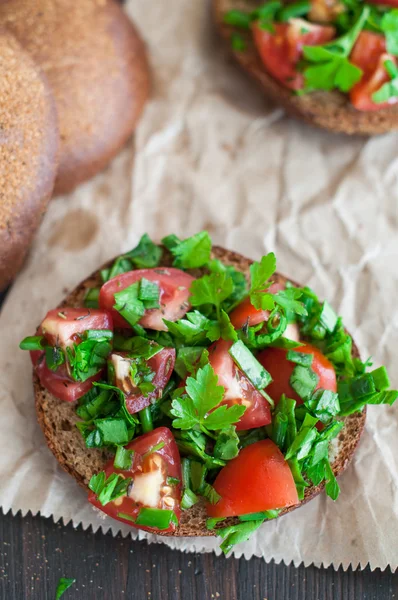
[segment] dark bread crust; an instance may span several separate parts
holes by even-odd
[[[0,82],[1,144],[0,205],[0,290],[6,286],[20,269],[35,232],[41,221],[51,195],[57,170],[58,133],[55,103],[45,76],[13,36],[4,30],[0,30]]]
[[[384,133],[398,128],[398,105],[372,112],[365,112],[356,110],[345,95],[337,91],[329,92],[316,92],[302,96],[297,96],[268,75],[255,48],[250,34],[227,25],[223,22],[225,13],[232,9],[247,10],[252,10],[263,2],[256,0],[213,0],[213,13],[218,30],[230,47],[231,34],[237,30],[244,38],[248,47],[242,52],[231,50],[234,57],[244,70],[257,81],[267,96],[277,104],[281,105],[290,114],[316,126],[338,133],[343,133],[351,135],[375,135]]]
[[[55,194],[68,193],[78,184],[90,178],[103,169],[120,150],[133,132],[149,94],[149,71],[144,44],[135,28],[119,4],[114,0],[79,0],[75,2],[68,0],[3,0],[0,4],[0,24],[8,28],[33,57],[46,73],[56,101],[61,139],[59,168],[55,186]]]
[[[78,419],[75,413],[75,404],[57,400],[41,386],[35,373],[33,373],[37,417],[50,449],[64,470],[74,477],[81,487],[87,490],[88,483],[92,475],[103,469],[106,462],[112,456],[105,451],[86,448],[82,437],[75,426]],[[359,442],[364,427],[366,415],[365,411],[345,418],[345,425],[339,437],[339,450],[333,465],[334,474],[340,475],[347,467]],[[189,510],[183,511],[179,527],[174,533],[163,535],[186,536],[211,536],[215,533],[206,529],[206,504],[202,501]],[[100,285],[100,274],[98,270],[78,286],[64,301],[60,306],[81,306],[87,289]],[[239,254],[217,247],[213,247],[213,257],[221,259],[225,264],[232,265],[247,275],[251,261]],[[311,500],[324,489],[324,484],[307,488],[304,499],[298,506]],[[171,264],[170,256],[165,251],[162,265],[167,266]],[[284,276],[277,274],[274,280],[287,281]],[[281,514],[285,514],[297,508],[297,506],[283,510]],[[356,346],[354,346],[354,355],[359,356]],[[228,523],[234,523],[237,519],[229,519]],[[112,264],[108,263],[104,268]]]

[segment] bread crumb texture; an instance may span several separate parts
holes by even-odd
[[[17,270],[21,264],[32,236],[41,219],[52,191],[56,170],[56,156],[58,141],[55,107],[51,93],[45,79],[33,61],[21,47],[15,38],[4,31],[0,31],[0,289]]]
[[[59,171],[56,186],[58,192],[69,191],[78,183],[92,176],[106,164],[120,149],[132,132],[148,95],[149,78],[144,45],[134,27],[119,4],[113,0],[81,0],[74,2],[67,0],[3,0],[0,4],[0,24],[10,30],[46,73],[55,98],[58,114],[61,145]]]

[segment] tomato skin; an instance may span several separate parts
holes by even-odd
[[[167,485],[166,478],[171,477],[178,479],[180,483],[177,485],[167,486],[172,489],[169,495],[174,502],[173,509],[178,519],[180,519],[181,511],[180,505],[182,484],[181,461],[177,445],[170,430],[165,427],[160,427],[143,435],[129,443],[126,448],[134,451],[132,466],[130,470],[125,471],[114,468],[113,457],[104,468],[107,478],[113,473],[120,473],[127,478],[147,472],[151,467],[148,457],[142,458],[151,448],[163,442],[164,447],[151,454],[149,458],[156,456],[161,457],[161,467],[164,478],[163,488]],[[129,520],[118,517],[118,513],[128,514],[133,518],[137,517],[139,510],[143,505],[126,496],[121,499],[103,506],[98,501],[94,493],[90,492],[88,498],[89,502],[102,511],[113,518],[145,531],[157,532],[159,530],[143,526],[136,525]],[[160,498],[158,508],[171,509],[164,501],[164,496]],[[165,533],[174,531],[176,527],[173,523],[168,529],[160,532]]]
[[[252,444],[242,449],[237,457],[228,462],[222,469],[217,476],[213,486],[222,498],[214,505],[207,503],[207,512],[210,517],[231,517],[291,506],[298,503],[298,496],[292,473],[281,451],[271,440],[267,439]]]
[[[295,399],[298,404],[302,404],[302,400],[290,385],[290,377],[296,364],[286,358],[287,350],[279,348],[268,348],[257,354],[257,359],[271,375],[273,380],[267,388],[267,392],[277,405],[283,393],[290,398]],[[314,346],[307,344],[296,349],[298,352],[315,355],[311,367],[318,376],[319,380],[316,389],[323,389],[335,392],[337,391],[336,375],[333,366],[327,358]]]
[[[135,388],[130,387],[130,389],[124,387],[121,382],[116,379],[115,384],[126,393],[126,406],[128,411],[132,414],[138,412],[156,401],[160,397],[172,374],[174,368],[176,353],[174,348],[165,347],[158,354],[147,360],[148,366],[156,373],[151,383],[155,386],[155,390],[146,396],[142,394]],[[128,356],[128,353],[124,353],[118,352],[111,355]]]
[[[47,366],[43,354],[43,357],[39,363],[35,363],[35,370],[42,386],[46,388],[50,393],[60,400],[68,402],[73,402],[77,400],[90,390],[93,382],[99,380],[101,377],[101,372],[83,382],[77,382],[70,378],[67,372],[65,365],[61,365],[56,372],[51,371]]]
[[[224,398],[220,404],[230,406],[237,404],[242,404],[247,406],[246,410],[240,420],[236,425],[237,430],[245,430],[264,426],[271,423],[271,415],[270,406],[268,402],[254,387],[246,377],[243,372],[238,369],[228,351],[232,344],[231,342],[220,339],[209,347],[209,361],[215,372],[218,376],[218,384],[223,386],[225,390]]]
[[[105,283],[101,288],[99,298],[99,304],[101,308],[110,311],[113,317],[115,327],[126,328],[132,327],[113,307],[115,303],[114,294],[123,290],[143,278],[157,283],[160,288],[160,304],[161,308],[148,310],[140,320],[139,324],[146,328],[162,331],[167,331],[167,327],[163,322],[163,318],[171,321],[175,321],[182,318],[190,308],[188,300],[190,294],[189,289],[194,280],[192,276],[178,269],[169,267],[163,268],[144,269],[127,272],[117,276]]]
[[[37,331],[37,335],[43,335],[49,344],[53,346],[57,345],[64,349],[74,343],[79,343],[78,335],[90,329],[105,329],[113,331],[113,323],[111,315],[107,312],[95,309],[73,308],[67,308],[50,310]],[[31,351],[30,356],[41,385],[57,398],[67,402],[74,402],[90,390],[93,382],[99,380],[101,376],[101,371],[84,382],[77,382],[70,377],[65,364],[61,365],[55,372],[49,369],[46,364],[44,351]],[[62,318],[59,313],[64,314]]]
[[[254,23],[252,28],[254,43],[264,65],[269,73],[278,81],[288,88],[294,90],[302,89],[304,85],[304,76],[295,69],[302,56],[302,49],[304,45],[321,45],[333,39],[335,35],[335,28],[330,26],[316,25],[302,19],[292,19],[287,23],[273,23],[274,32],[261,29],[258,23]],[[307,33],[301,33],[304,28]]]
[[[239,329],[245,326],[254,326],[259,324],[268,320],[270,314],[268,310],[257,309],[251,304],[250,297],[246,297],[229,315],[230,319],[235,329]],[[273,294],[284,289],[283,285],[279,283],[274,283],[269,287],[269,292]]]
[[[374,4],[386,6],[391,6],[397,8],[398,8],[398,0],[369,0],[369,3]]]
[[[351,102],[357,110],[366,111],[376,111],[390,106],[398,102],[398,97],[390,99],[389,102],[381,103],[375,103],[372,99],[372,95],[381,88],[383,84],[391,80],[391,78],[386,70],[384,64],[388,59],[397,65],[396,58],[388,54],[386,48],[386,41],[384,36],[368,31],[362,31],[359,36],[353,49],[350,57],[350,61],[362,70],[363,74],[361,79],[349,92]]]

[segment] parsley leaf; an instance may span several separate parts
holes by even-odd
[[[233,326],[227,313],[223,310],[221,310],[219,320],[212,323],[210,325],[207,329],[207,336],[211,341],[215,341],[221,338],[228,341],[228,340],[236,342],[238,340],[238,336]]]
[[[169,321],[165,319],[163,320],[171,334],[184,343],[184,345],[194,346],[205,342],[207,337],[207,330],[212,326],[213,322],[200,312],[196,310],[186,313],[185,318],[174,322]]]
[[[159,265],[162,254],[162,249],[151,241],[148,235],[144,234],[135,248],[129,252],[116,258],[113,264],[109,269],[105,269],[101,271],[101,275],[103,282],[105,282],[120,274],[133,270],[135,268],[141,269],[146,268],[153,268]],[[88,296],[86,298],[88,301]]]
[[[146,279],[142,278],[141,280],[136,282],[122,290],[114,294],[115,302],[114,309],[118,311],[131,326],[135,326],[144,314],[146,309],[159,308],[159,302],[160,290],[157,284]]]
[[[212,244],[211,239],[207,231],[202,231],[182,241],[175,236],[173,236],[171,241],[170,236],[163,239],[162,242],[170,250],[174,257],[173,266],[182,269],[189,269],[202,267],[208,263],[210,258]]]
[[[239,451],[239,438],[236,432],[236,428],[233,426],[228,427],[230,428],[223,429],[219,432],[213,451],[214,456],[222,460],[230,460],[234,458],[238,455]]]
[[[319,377],[311,367],[305,367],[298,365],[294,368],[290,378],[290,384],[291,386],[299,396],[304,401],[308,400],[315,389],[319,381]]]
[[[135,268],[143,269],[144,268],[153,268],[159,266],[160,261],[162,254],[162,250],[158,245],[154,244],[147,234],[145,233],[141,238],[137,246],[132,250],[124,255],[124,258],[128,258],[133,264]]]
[[[106,364],[107,358],[112,350],[112,345],[113,333],[109,330],[88,330],[82,335],[83,340],[81,343],[72,345],[74,347],[67,347],[66,351],[70,367],[70,374],[74,380],[83,382],[98,373]]]
[[[192,282],[190,290],[191,292],[190,303],[194,306],[212,305],[216,307],[217,317],[220,318],[221,303],[228,298],[233,291],[234,285],[232,278],[227,272],[215,272],[197,279]]]
[[[224,554],[226,554],[231,550],[234,545],[248,540],[254,531],[255,531],[261,526],[265,519],[261,518],[262,519],[242,522],[238,524],[215,530],[218,535],[223,538],[223,542],[221,543],[220,547]]]
[[[306,316],[307,312],[302,302],[298,301],[302,294],[300,289],[292,286],[278,292],[273,296],[274,302],[279,306],[283,308],[286,313],[296,314],[302,316]]]
[[[61,577],[58,582],[56,590],[55,600],[60,600],[60,599],[64,593],[68,589],[76,582],[76,579],[72,578],[67,578]]]
[[[225,405],[219,406],[224,396],[224,387],[217,385],[218,378],[210,364],[206,364],[204,367],[199,369],[195,377],[188,377],[186,383],[186,394],[181,394],[181,390],[177,390],[178,395],[174,394],[171,413],[175,418],[173,421],[173,427],[180,429],[191,429],[197,425],[206,433],[207,429],[214,430],[221,430],[238,421],[245,411],[245,406],[235,405],[229,408]]]
[[[318,89],[328,91],[337,88],[344,92],[348,92],[360,79],[362,75],[362,71],[349,61],[349,56],[354,45],[370,14],[370,8],[364,7],[359,17],[351,29],[342,36],[324,45],[312,46],[303,46],[303,56],[308,61],[316,66],[309,66],[304,69],[304,73],[306,90],[313,90]]]
[[[225,265],[218,259],[212,259],[208,266],[211,273],[219,272],[223,272],[230,276],[233,282],[233,291],[224,302],[223,305],[224,310],[228,313],[247,296],[248,291],[248,287],[245,275],[236,269],[231,265]]]
[[[262,257],[260,262],[253,262],[250,266],[251,283],[250,290],[250,298],[251,302],[256,309],[272,310],[274,307],[274,303],[273,296],[267,292],[267,290],[271,284],[268,280],[272,276],[276,269],[276,259],[275,254],[271,252],[267,255]]]

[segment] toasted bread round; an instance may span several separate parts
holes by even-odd
[[[55,188],[55,193],[67,193],[80,183],[101,171],[123,146],[132,133],[143,108],[149,92],[149,74],[144,45],[135,28],[116,0],[80,0],[73,2],[69,0],[3,0],[0,4],[0,25],[7,27],[29,52],[46,73],[56,101],[61,141],[59,167]]]
[[[1,116],[0,139],[0,290],[5,287],[20,269],[33,236],[40,222],[52,193],[57,167],[58,132],[55,105],[48,83],[39,69],[13,36],[2,29],[0,35],[0,112]]]
[[[92,475],[102,470],[112,455],[104,450],[87,449],[84,441],[75,425],[79,419],[75,412],[75,404],[58,400],[42,387],[35,373],[33,377],[37,417],[49,447],[63,469],[73,476],[84,489],[88,490],[88,484]],[[345,418],[343,428],[338,438],[336,451],[332,466],[336,476],[340,475],[347,467],[352,458],[363,431],[366,416],[365,411]],[[170,536],[215,536],[215,531],[210,531],[205,527],[207,518],[204,500],[182,513],[180,523],[175,532],[160,534]],[[65,300],[60,306],[81,307],[87,289],[101,285],[100,271],[97,271],[78,286]],[[239,254],[217,247],[213,247],[213,258],[221,259],[226,265],[232,265],[248,277],[251,261]],[[312,486],[306,489],[305,497],[299,506],[311,500],[324,489],[324,482],[318,486]],[[165,250],[161,266],[171,266],[171,257]],[[285,282],[287,278],[277,273],[273,280]],[[282,510],[281,515],[294,510],[297,506]],[[354,355],[359,357],[357,349],[354,345]],[[227,522],[234,523],[237,519],[231,518]],[[111,262],[102,268],[107,268]],[[200,274],[195,270],[194,275]]]
[[[373,135],[385,133],[398,128],[398,105],[372,112],[357,111],[351,104],[347,96],[337,91],[327,92],[318,91],[301,96],[295,95],[268,74],[257,52],[249,32],[229,26],[224,21],[224,15],[229,11],[234,9],[250,11],[258,7],[261,2],[254,0],[213,0],[215,21],[219,31],[230,47],[233,55],[244,70],[257,81],[267,96],[277,104],[281,105],[291,115],[302,119],[311,124],[338,133],[343,133],[351,135]],[[238,32],[245,40],[246,47],[245,51],[236,51],[231,48],[231,36],[234,31]]]

